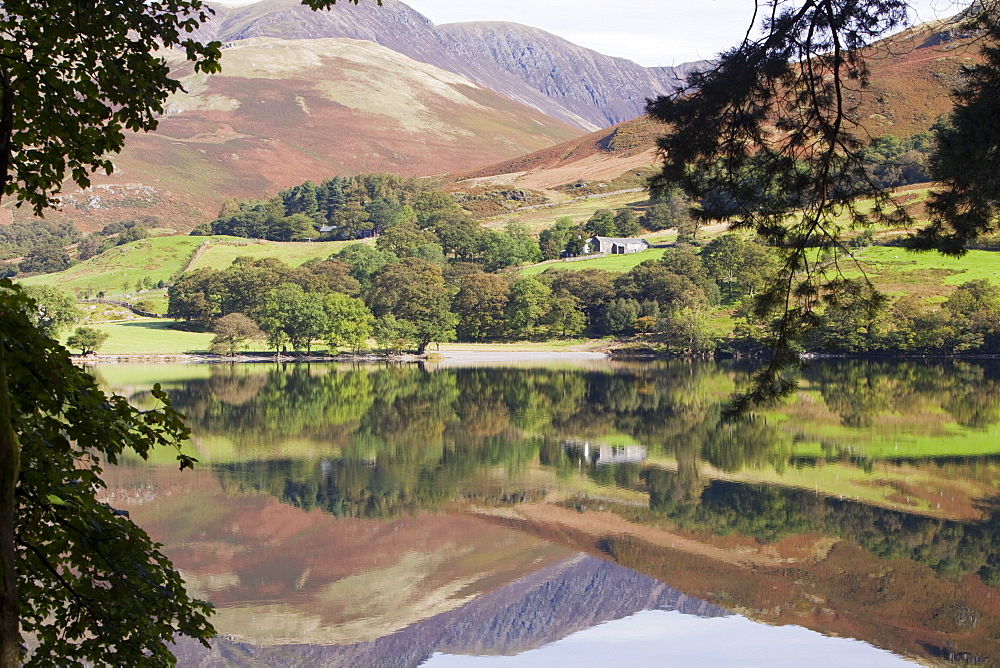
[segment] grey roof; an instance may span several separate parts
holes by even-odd
[[[645,239],[639,238],[615,238],[596,236],[592,239],[597,239],[600,243],[621,244],[623,245],[628,244],[644,244],[648,245],[648,243]]]

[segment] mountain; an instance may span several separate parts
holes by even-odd
[[[620,619],[644,610],[672,610],[703,617],[717,617],[729,614],[725,609],[686,595],[654,579],[605,560],[580,554],[546,567],[479,597],[460,607],[415,623],[397,632],[369,642],[339,645],[317,645],[301,644],[264,647],[220,637],[212,642],[211,651],[192,641],[182,641],[175,651],[180,665],[230,665],[234,666],[289,665],[416,667],[438,652],[460,655],[513,655],[536,648],[606,621]]]
[[[308,179],[319,180],[341,174],[384,171],[407,175],[428,175],[488,163],[559,143],[579,134],[578,129],[480,86],[459,75],[413,59],[369,41],[324,38],[289,40],[255,37],[228,43],[222,56],[223,74],[209,76],[193,73],[191,66],[176,56],[172,63],[187,92],[170,98],[156,133],[129,136],[124,152],[115,157],[116,174],[96,179],[92,191],[66,193],[62,216],[72,219],[83,230],[99,229],[108,222],[151,213],[161,218],[161,223],[183,231],[214,217],[225,198],[263,198]]]
[[[634,170],[652,166],[656,161],[656,138],[666,130],[663,125],[645,117],[641,117],[521,156],[476,169],[450,173],[446,178],[451,189],[458,190],[475,184],[498,183],[536,190],[548,190],[582,181],[610,181]]]
[[[592,130],[641,111],[643,100],[669,88],[688,68],[644,68],[625,60],[603,56],[536,29],[510,23],[434,24],[397,0],[385,0],[384,5],[340,3],[328,11],[312,12],[294,0],[266,0],[243,7],[221,6],[196,37],[224,41],[223,74],[198,76],[177,56],[172,60],[188,92],[171,99],[157,133],[130,137],[111,177],[95,177],[95,189],[65,193],[63,211],[48,214],[49,219],[74,221],[84,231],[99,229],[109,222],[155,214],[163,225],[182,231],[213,217],[226,198],[261,198],[300,182],[368,171],[388,171],[410,175],[452,174],[458,188],[499,185],[538,190],[559,189],[561,197],[588,193],[587,181],[599,189],[641,187],[656,161],[654,140],[661,130],[641,117],[580,138],[581,128]],[[960,81],[960,66],[975,61],[973,37],[949,22],[936,22],[915,27],[872,46],[879,54],[870,60],[873,90],[861,104],[865,133],[906,135],[928,129],[951,106],[950,89]]]
[[[224,44],[221,75],[196,74],[177,53],[168,57],[187,92],[172,97],[156,133],[129,137],[124,152],[115,158],[116,174],[95,177],[92,190],[65,192],[62,211],[48,214],[53,220],[71,220],[84,231],[97,230],[110,222],[154,214],[164,226],[183,232],[215,216],[224,199],[263,198],[293,184],[344,174],[385,171],[409,175],[430,175],[473,168],[554,145],[618,119],[639,114],[644,98],[665,90],[682,70],[641,67],[629,61],[603,56],[538,30],[515,24],[460,24],[441,29],[398,0],[360,4],[342,3],[315,13],[295,0],[267,0],[246,6],[216,6],[214,16],[193,35],[200,40],[220,40]]]
[[[669,93],[682,84],[687,74],[706,63],[691,63],[675,67],[643,67],[627,59],[611,57],[579,46],[545,31],[516,23],[500,22],[470,22],[438,25],[438,31],[451,37],[455,46],[448,48],[483,72],[498,66],[506,72],[518,77],[561,105],[600,127],[606,127],[644,114],[646,99]]]
[[[337,4],[327,10],[313,11],[296,0],[263,0],[252,5],[236,6],[216,5],[214,19],[203,25],[196,35],[201,40],[217,40],[229,44],[252,38],[266,37],[283,40],[294,40],[328,38],[345,38],[373,42],[408,57],[461,75],[477,84],[584,130],[592,130],[598,127],[577,114],[566,109],[526,83],[496,67],[482,69],[482,63],[471,63],[457,55],[463,50],[447,35],[439,32],[429,20],[398,0],[385,0],[380,6],[370,2]]]
[[[903,137],[926,131],[953,106],[951,91],[961,83],[961,68],[978,61],[976,35],[959,27],[955,18],[921,24],[877,42],[870,47],[870,88],[860,100],[859,113],[862,134],[869,137],[892,135]],[[516,188],[539,191],[555,199],[572,195],[575,186],[585,195],[587,182],[606,184],[609,189],[640,186],[653,171],[657,162],[655,139],[665,131],[665,127],[643,116],[524,155],[472,170],[458,170],[449,174],[446,181],[450,190],[459,191],[493,187]]]
[[[596,130],[643,114],[645,98],[671,91],[699,63],[670,67],[645,68],[629,60],[607,56],[574,44],[542,30],[514,23],[478,22],[434,26],[430,21],[398,0],[385,0],[380,7],[372,3],[334,5],[328,10],[313,12],[295,0],[266,0],[243,7],[214,6],[217,16],[198,33],[199,38],[230,42],[257,37],[285,39],[346,38],[372,41],[407,56],[462,75],[474,82],[584,130]]]

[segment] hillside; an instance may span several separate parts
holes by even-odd
[[[84,231],[99,229],[109,222],[155,214],[161,226],[184,232],[213,217],[226,198],[260,198],[307,179],[320,180],[338,174],[385,171],[411,175],[449,174],[455,190],[513,188],[541,191],[532,201],[561,201],[579,195],[641,187],[655,168],[657,127],[641,117],[580,138],[580,127],[592,127],[629,112],[622,99],[638,105],[678,72],[640,66],[581,48],[542,31],[510,23],[434,24],[398,1],[388,0],[383,6],[343,4],[316,14],[290,0],[268,0],[244,7],[221,7],[199,37],[226,40],[222,76],[196,76],[174,56],[188,93],[172,99],[157,133],[131,137],[112,177],[96,177],[92,190],[66,192],[63,211],[47,214],[55,221],[71,219]],[[872,89],[861,101],[863,133],[906,135],[928,129],[951,105],[949,92],[959,80],[960,67],[975,58],[970,37],[946,21],[920,25],[873,46]],[[566,107],[579,104],[602,116],[589,121]],[[7,206],[0,213],[0,224],[28,215]],[[515,201],[504,204],[504,212],[521,205]]]
[[[860,98],[859,113],[861,124],[859,131],[867,136],[876,137],[890,134],[903,137],[925,131],[952,108],[951,92],[961,81],[961,66],[975,62],[978,52],[971,35],[957,28],[953,19],[922,24],[872,45],[870,57],[871,89]],[[579,182],[601,181],[610,188],[641,185],[644,176],[652,173],[657,162],[655,141],[664,127],[642,116],[554,146],[478,169],[454,172],[449,175],[449,187],[455,191],[502,186],[541,191],[555,202],[568,197]]]
[[[644,67],[624,58],[614,58],[579,46],[543,30],[510,22],[471,22],[440,25],[437,29],[454,40],[453,45],[446,47],[483,72],[499,66],[503,71],[519,78],[562,106],[600,127],[605,127],[644,114],[645,99],[672,92],[689,72],[704,63],[691,63],[675,67]]]
[[[538,190],[546,190],[578,181],[611,180],[634,169],[653,166],[656,161],[655,139],[663,132],[664,126],[645,117],[641,117],[531,153],[474,170],[452,173],[447,177],[455,190],[479,184],[503,184]]]
[[[161,225],[184,231],[214,216],[225,198],[261,198],[308,179],[319,180],[339,174],[382,171],[408,175],[426,175],[487,163],[528,152],[571,138],[580,131],[479,86],[458,75],[412,59],[371,42],[343,39],[305,39],[285,41],[258,37],[230,44],[223,52],[223,75],[194,74],[188,64],[177,64],[176,71],[188,92],[171,98],[157,132],[129,137],[124,151],[115,159],[116,174],[94,180],[99,185],[87,193],[68,192],[64,211],[51,216],[72,218],[82,230],[99,229],[108,222],[151,213],[161,217]]]
[[[644,99],[671,90],[694,64],[669,67],[646,68],[625,59],[610,57],[576,45],[544,31],[515,23],[479,22],[434,26],[429,20],[398,0],[385,0],[380,6],[370,3],[336,5],[327,11],[313,12],[294,0],[264,0],[244,7],[216,6],[216,18],[199,33],[200,38],[230,42],[257,37],[269,37],[287,40],[326,38],[348,38],[372,41],[406,56],[459,74],[476,83],[585,130],[595,130],[642,114]]]

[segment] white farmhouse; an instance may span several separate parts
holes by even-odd
[[[649,249],[649,244],[645,239],[639,238],[614,238],[598,236],[594,236],[586,242],[585,249],[585,253],[626,254],[641,252]]]

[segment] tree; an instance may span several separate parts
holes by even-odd
[[[26,296],[34,300],[35,307],[31,315],[33,322],[43,335],[54,338],[58,336],[62,330],[76,322],[81,317],[74,298],[52,286],[38,285],[24,288]]]
[[[277,350],[287,341],[295,351],[310,351],[312,341],[323,337],[328,330],[328,321],[322,297],[317,294],[304,291],[299,285],[292,283],[284,283],[271,290],[259,313],[259,326],[267,334],[269,344]]]
[[[584,225],[584,230],[591,235],[610,237],[614,237],[618,236],[618,227],[615,218],[615,214],[611,210],[605,209],[599,209],[593,214]]]
[[[18,264],[20,273],[53,273],[63,271],[71,266],[72,262],[66,249],[61,243],[53,239],[43,244],[38,245]]]
[[[509,299],[506,309],[506,320],[511,335],[515,337],[528,338],[533,338],[542,332],[542,320],[551,307],[552,290],[546,285],[535,278],[527,277],[522,277],[515,280],[511,286]]]
[[[625,238],[632,237],[639,235],[642,231],[638,216],[633,209],[627,207],[618,209],[614,212],[617,236]]]
[[[277,241],[304,241],[312,239],[318,236],[313,219],[301,212],[275,220],[268,228],[267,239]]]
[[[218,303],[218,311],[220,315],[236,312],[254,317],[266,301],[271,291],[280,284],[293,281],[294,271],[278,258],[267,258],[237,257],[227,269],[217,274],[216,279],[207,286],[206,294],[213,303]],[[204,270],[196,270],[183,275],[174,287],[185,281],[188,275]],[[316,283],[323,283],[319,278]]]
[[[691,214],[691,202],[679,189],[671,188],[652,197],[650,205],[640,220],[641,225],[647,229],[653,231],[671,228],[679,228],[693,222]],[[693,241],[693,234],[691,239],[684,239],[685,243]]]
[[[439,239],[443,249],[447,253],[451,253],[459,260],[472,260],[480,253],[481,247],[482,228],[478,223],[467,218],[459,212],[435,214],[427,220]],[[454,203],[449,196],[448,200]]]
[[[325,297],[324,304],[328,321],[326,336],[328,344],[331,348],[343,345],[349,346],[356,351],[366,348],[368,339],[372,337],[373,333],[374,316],[363,301],[338,292],[333,292]]]
[[[66,345],[71,348],[79,348],[81,351],[81,355],[95,354],[110,336],[107,332],[91,327],[79,327],[75,331],[66,341]]]
[[[538,262],[543,259],[538,243],[525,234],[513,233],[509,231],[502,233],[487,231],[482,235],[482,242],[484,250],[484,264],[486,271],[495,272],[509,267]]]
[[[679,245],[665,250],[660,262],[666,269],[675,274],[688,278],[703,291],[709,304],[717,304],[719,300],[719,293],[718,286],[711,276],[704,263],[704,254],[695,252],[694,248],[688,245]]]
[[[948,122],[938,132],[937,149],[932,159],[932,175],[946,187],[934,194],[928,206],[932,223],[916,233],[910,240],[910,247],[919,250],[937,250],[945,254],[960,256],[965,253],[969,244],[980,236],[997,231],[1000,208],[1000,184],[997,180],[1000,127],[996,120],[1000,114],[1000,21],[997,2],[987,0],[982,2],[973,24],[985,30],[982,64],[964,69],[964,85],[954,93],[956,107]]]
[[[614,335],[623,335],[632,334],[635,330],[635,323],[639,316],[640,309],[639,302],[633,299],[616,299],[605,307],[602,318],[603,332]]]
[[[500,338],[505,335],[508,325],[505,311],[510,297],[510,284],[506,278],[498,274],[470,274],[463,281],[452,303],[452,310],[458,317],[456,332],[460,340],[478,341]]]
[[[569,293],[564,291],[555,294],[551,300],[549,310],[541,320],[541,324],[547,327],[550,336],[579,336],[584,330],[587,323],[586,315],[579,309],[580,299]]]
[[[706,310],[699,305],[683,307],[668,314],[659,324],[660,333],[667,348],[672,352],[686,354],[702,354],[711,352],[715,348],[715,343],[708,329],[708,319]]]
[[[445,284],[441,267],[416,258],[405,258],[399,262],[385,266],[374,278],[369,303],[374,314],[380,318],[390,314],[409,328],[418,345],[418,354],[423,354],[431,341],[447,341],[454,337],[455,316],[450,312],[451,292]]]
[[[3,179],[3,192],[31,206],[38,215],[52,204],[67,175],[80,187],[90,186],[90,173],[99,170],[111,173],[114,167],[109,155],[122,150],[126,130],[154,130],[169,95],[181,89],[180,81],[171,78],[160,48],[182,47],[197,71],[212,72],[219,71],[220,45],[217,41],[204,44],[187,35],[209,18],[211,10],[199,0],[168,0],[153,4],[131,0],[117,4],[113,12],[101,10],[101,5],[66,2],[48,3],[42,13],[33,1],[4,2],[3,33],[3,64],[0,68],[0,175]]]
[[[612,300],[617,296],[611,273],[600,269],[588,269],[576,271],[559,271],[551,268],[542,274],[542,279],[551,279],[551,288],[554,294],[565,292],[579,300],[576,307],[582,310],[586,316],[586,322],[595,323],[604,305]]]
[[[635,300],[643,299],[656,301],[662,309],[671,310],[695,304],[704,304],[707,300],[704,290],[688,277],[673,272],[670,268],[655,260],[647,260],[616,279],[614,285],[618,295]]]
[[[94,498],[105,487],[100,477],[104,464],[116,464],[127,449],[145,459],[155,447],[176,447],[181,469],[195,462],[178,448],[188,432],[157,384],[152,393],[163,407],[146,411],[135,410],[122,396],[107,397],[88,374],[73,365],[66,350],[38,331],[28,316],[37,307],[14,284],[0,280],[0,566],[0,630],[0,666],[19,666],[20,632],[32,634],[38,643],[28,665],[64,665],[70,662],[117,665],[162,665],[174,663],[167,645],[177,633],[205,640],[215,633],[208,621],[209,604],[188,597],[179,574],[146,534],[124,514]]]
[[[421,230],[413,223],[391,227],[384,231],[376,242],[376,247],[382,252],[390,252],[399,257],[412,256],[418,247],[431,243],[436,243],[438,239],[434,233],[428,230]]]
[[[409,322],[397,320],[391,313],[376,319],[373,329],[373,336],[378,346],[387,354],[398,353],[402,351],[407,341],[413,338],[412,327]]]
[[[863,153],[861,100],[869,89],[865,58],[872,54],[869,45],[907,22],[906,0],[776,0],[769,3],[759,39],[749,34],[739,46],[721,55],[713,69],[689,76],[686,90],[650,102],[647,109],[652,116],[671,125],[669,133],[658,141],[664,160],[662,173],[653,180],[654,193],[678,187],[721,217],[729,218],[732,228],[751,230],[782,253],[779,270],[756,298],[760,313],[777,313],[771,361],[733,408],[741,410],[789,392],[794,386],[785,372],[798,364],[797,346],[817,323],[825,305],[853,283],[867,281],[844,274],[852,256],[842,236],[845,230],[837,218],[847,218],[860,228],[881,224],[896,226],[910,222],[905,209],[871,179]],[[816,247],[831,249],[815,262]],[[860,198],[868,199],[872,205],[858,206]],[[872,291],[873,307],[882,297]]]
[[[365,288],[370,287],[374,276],[387,265],[399,260],[393,252],[380,250],[368,244],[355,243],[346,245],[340,252],[332,255],[330,259],[336,259],[350,266],[350,274]]]
[[[247,340],[262,339],[265,335],[255,321],[243,314],[234,312],[223,316],[214,322],[213,329],[215,334],[208,350],[214,354],[220,354],[234,357]]]
[[[567,216],[562,216],[555,219],[553,226],[542,231],[539,235],[539,245],[543,259],[548,260],[557,259],[566,248],[573,237],[585,235],[583,229],[575,225],[571,217]]]
[[[223,272],[214,269],[202,268],[183,274],[168,290],[168,316],[195,323],[207,328],[217,316],[223,315],[220,303],[223,293]]]

